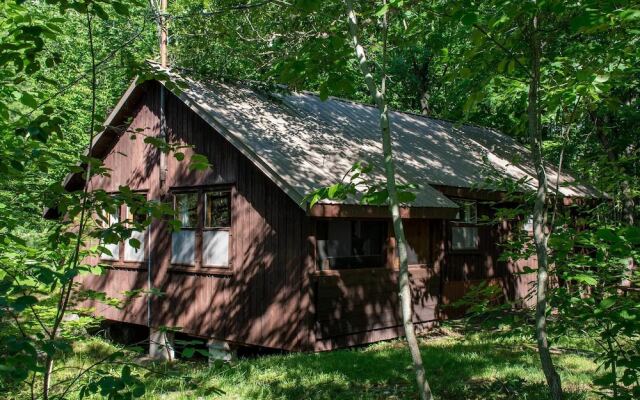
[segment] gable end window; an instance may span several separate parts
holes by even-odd
[[[216,267],[227,268],[230,264],[230,238],[231,216],[231,193],[229,189],[214,190],[213,189],[202,190],[179,193],[174,194],[173,204],[176,218],[181,224],[181,230],[172,233],[171,256],[171,263],[175,265],[202,267]]]
[[[451,234],[451,250],[477,250],[479,247],[479,236],[477,222],[477,202],[470,200],[457,200],[456,198],[455,202],[459,205],[459,209],[455,219],[452,223]]]

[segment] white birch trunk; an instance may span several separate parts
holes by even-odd
[[[383,93],[378,88],[369,69],[364,49],[358,39],[358,29],[356,15],[353,9],[352,0],[346,0],[347,16],[351,38],[362,74],[379,110],[379,121],[382,139],[385,172],[389,197],[388,203],[392,218],[400,263],[399,280],[399,295],[401,302],[402,317],[405,334],[412,358],[420,397],[423,400],[429,400],[433,398],[426,377],[425,371],[412,320],[413,311],[409,279],[408,264],[405,235],[401,218],[395,179],[395,167],[393,158],[390,125],[388,114],[388,110]]]

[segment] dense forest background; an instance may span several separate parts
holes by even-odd
[[[159,74],[147,61],[158,61],[158,24],[168,27],[169,65],[201,79],[240,81],[267,90],[302,90],[368,103],[372,102],[350,40],[343,1],[275,0],[169,1],[167,12],[162,13],[158,1],[63,0],[9,1],[0,4],[0,274],[3,314],[0,346],[8,356],[3,374],[18,382],[40,374],[47,378],[56,351],[66,349],[55,334],[65,315],[60,309],[81,263],[82,227],[79,234],[66,232],[63,224],[42,219],[43,209],[56,205],[82,221],[90,203],[104,209],[113,206],[103,197],[64,193],[60,185],[65,175],[90,165],[99,170],[99,162],[83,155],[91,139],[135,76],[145,79]],[[640,193],[640,4],[635,1],[544,1],[536,2],[486,1],[387,1],[356,1],[361,41],[366,50],[374,78],[386,77],[386,102],[394,109],[457,122],[494,128],[530,147],[531,30],[528,25],[531,15],[540,16],[541,26],[534,26],[540,47],[538,120],[543,158],[607,194],[607,200],[592,207],[583,225],[592,228],[588,239],[563,227],[550,241],[558,278],[588,287],[561,287],[551,302],[568,322],[556,334],[588,325],[603,343],[603,349],[596,358],[613,375],[599,383],[614,398],[631,398],[638,394],[640,362],[638,338],[640,311],[635,303],[618,295],[618,284],[625,271],[638,255],[638,200]],[[578,243],[599,256],[590,262],[567,250]],[[35,316],[35,303],[54,311],[42,310],[43,318],[54,323],[51,330]],[[608,320],[590,309],[610,310]],[[23,318],[36,326],[24,333]],[[35,348],[47,354],[44,362],[39,361]],[[124,228],[114,233],[125,238],[131,232]],[[576,273],[575,265],[587,263],[591,266]],[[140,202],[132,196],[117,201]],[[60,296],[44,299],[61,288]],[[154,217],[168,211],[156,209]],[[93,234],[104,239],[104,231]],[[42,337],[33,332],[43,328]]]
[[[169,65],[207,79],[226,79],[273,84],[283,83],[293,90],[303,90],[366,102],[370,99],[351,49],[345,29],[335,17],[342,11],[340,2],[299,1],[294,8],[277,1],[240,4],[233,1],[179,1],[169,1]],[[571,84],[577,87],[570,95],[578,100],[577,111],[551,103],[543,118],[544,147],[548,162],[556,163],[563,150],[565,166],[580,178],[616,196],[619,192],[610,179],[628,174],[629,186],[636,188],[640,113],[638,105],[639,78],[636,15],[632,12],[617,22],[589,9],[589,1],[564,9],[571,30],[558,34],[558,43],[547,44],[556,52],[552,74],[574,74]],[[397,17],[396,35],[389,35],[388,102],[393,109],[423,114],[430,117],[491,127],[526,143],[526,95],[525,73],[493,46],[491,40],[471,24],[464,23],[464,3],[451,7],[445,2],[420,2],[405,14]],[[47,39],[37,61],[40,65],[38,72],[24,77],[19,89],[33,90],[32,96],[16,98],[15,85],[5,85],[2,91],[4,112],[26,112],[32,99],[62,112],[61,135],[51,135],[50,150],[69,162],[87,147],[86,129],[91,99],[88,79],[89,55],[84,15],[44,2],[25,2],[19,12],[4,4],[4,12],[22,13],[27,23],[39,21],[56,25],[57,31]],[[95,46],[98,61],[97,116],[103,119],[133,79],[144,67],[144,60],[158,60],[157,16],[147,4],[133,2],[125,15],[106,11],[108,18],[95,21]],[[33,223],[42,223],[32,217],[42,204],[46,186],[64,177],[64,162],[43,174],[32,164],[27,179],[3,183],[2,196],[12,210],[26,213]],[[375,39],[376,21],[365,20],[363,37],[372,47],[373,64],[379,62],[381,45]],[[574,112],[571,130],[565,136],[561,119]],[[570,33],[582,31],[589,34],[571,42]],[[520,40],[515,34],[504,43],[510,45]],[[608,11],[615,14],[617,5],[613,1]],[[558,102],[550,92],[549,102]]]

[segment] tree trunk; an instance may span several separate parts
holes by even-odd
[[[528,96],[528,125],[533,161],[536,171],[538,181],[533,214],[534,239],[538,261],[537,282],[537,298],[535,319],[536,325],[537,346],[543,371],[550,390],[551,397],[555,400],[560,400],[563,396],[560,377],[556,371],[550,353],[547,335],[547,322],[546,317],[548,280],[548,235],[546,231],[547,219],[547,178],[542,155],[542,139],[539,125],[540,113],[538,102],[538,94],[540,79],[540,44],[537,34],[537,16],[534,16],[532,23],[531,41],[532,59],[531,79]]]
[[[429,400],[433,398],[426,377],[425,371],[412,320],[413,311],[409,279],[408,264],[405,235],[401,218],[395,179],[395,167],[393,157],[388,110],[383,92],[376,85],[368,65],[364,48],[359,44],[358,37],[357,21],[351,0],[346,0],[347,14],[350,34],[362,74],[379,110],[379,120],[382,139],[384,164],[389,198],[388,202],[392,218],[400,263],[399,280],[399,295],[401,302],[402,319],[406,338],[413,362],[420,398],[424,400]]]

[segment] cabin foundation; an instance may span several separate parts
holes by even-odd
[[[213,339],[207,341],[208,354],[209,354],[208,360],[210,365],[217,361],[231,362],[237,358],[236,349],[227,342]]]
[[[175,357],[174,340],[173,333],[158,329],[150,328],[149,341],[149,357],[158,360],[169,361],[173,361]]]

